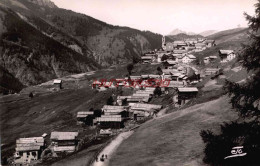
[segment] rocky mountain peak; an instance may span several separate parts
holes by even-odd
[[[57,7],[52,1],[48,0],[27,0],[30,2],[36,4],[40,6],[52,8],[57,8]]]

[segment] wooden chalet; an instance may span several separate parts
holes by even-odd
[[[141,59],[142,63],[145,63],[143,64],[147,63],[151,63],[155,61],[156,59],[157,58],[153,56],[149,56],[145,55],[147,56],[142,56]]]
[[[16,147],[15,149],[16,151],[14,155],[14,165],[29,165],[36,161],[36,160],[40,159],[41,153],[43,150],[45,146],[45,141],[43,137],[31,137],[29,138],[20,138],[16,140]]]
[[[236,56],[233,50],[219,50],[219,55],[222,63],[225,62],[227,62],[233,60]]]
[[[177,89],[177,93],[174,95],[173,100],[175,103],[176,104],[181,106],[182,105],[186,103],[191,99],[196,97],[198,92],[198,89],[195,87],[180,87],[178,88]]]
[[[125,118],[129,117],[129,106],[116,106],[108,105],[104,105],[102,109],[102,110],[105,116],[106,115],[120,115]]]
[[[77,115],[77,124],[80,125],[80,124],[93,125],[94,113],[93,111],[80,111],[82,112],[78,112]]]
[[[77,136],[78,138],[78,132],[52,132],[50,138],[53,143],[54,147],[54,152],[58,153],[61,152],[72,152],[76,151],[78,142]]]
[[[124,126],[124,122],[125,118],[124,118],[120,115],[101,115],[101,117],[97,117],[96,120],[102,129],[107,128],[112,128],[116,129],[123,128]]]
[[[58,89],[62,89],[62,80],[57,79],[56,78],[53,82],[54,87]]]

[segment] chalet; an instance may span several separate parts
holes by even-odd
[[[52,132],[51,135],[50,140],[51,138],[52,143],[54,146],[54,152],[58,153],[61,152],[72,152],[76,151],[77,146],[78,142],[77,136],[78,138],[78,132]]]
[[[140,76],[129,76],[131,77],[129,78],[134,81],[135,80],[136,81],[137,80],[141,80],[143,78]],[[129,77],[125,77],[126,81],[127,79],[128,81]]]
[[[183,87],[187,85],[188,84],[184,81],[170,81],[170,84],[169,82],[168,88],[174,88]]]
[[[186,39],[185,42],[190,45],[195,45],[193,44],[197,43],[197,39]]]
[[[173,68],[177,63],[178,62],[174,61],[167,60],[167,61],[163,63],[166,69],[173,69]]]
[[[208,47],[208,48],[216,45],[215,42],[215,40],[206,40],[203,42],[207,45],[205,46]]]
[[[156,52],[157,58],[157,62],[161,62],[161,59],[164,54],[167,54],[167,51],[158,51]]]
[[[188,55],[184,55],[182,58],[182,63],[186,63],[186,64],[191,62],[197,59],[196,58],[194,55],[190,54]]]
[[[131,103],[129,104],[131,107],[131,111],[132,111],[134,116],[134,120],[138,120],[138,115],[140,115],[140,114],[146,117],[149,116],[150,116],[157,112],[161,109],[162,109],[162,105],[149,104],[137,103]]]
[[[162,77],[162,81],[168,81],[172,80],[172,76],[169,74],[165,75],[167,74],[163,74]]]
[[[141,75],[141,79],[143,80],[147,80],[149,77],[149,75]]]
[[[171,74],[179,72],[177,69],[162,69],[162,72],[166,75],[171,75]]]
[[[203,38],[199,38],[197,39],[198,43],[202,43],[207,39]]]
[[[53,82],[54,87],[58,89],[62,89],[62,80],[57,79],[56,78]]]
[[[146,118],[144,117],[148,117],[147,116],[145,112],[135,111],[134,110],[133,115],[134,115],[133,120],[138,121],[144,120]]]
[[[148,93],[135,93],[131,96],[147,97],[151,98],[152,95]]]
[[[81,111],[83,112],[78,112],[77,115],[77,124],[80,125],[80,124],[93,125],[94,113],[93,111]]]
[[[97,117],[96,120],[99,124],[102,129],[113,128],[117,129],[125,127],[124,126],[124,117],[123,119],[121,115],[101,115],[101,117]]]
[[[145,55],[147,56],[143,56],[141,57],[142,63],[151,63],[155,61],[157,59],[153,56],[151,56]]]
[[[162,109],[162,105],[149,104],[143,103],[130,103],[129,105],[133,111],[133,109],[138,109],[146,111],[152,111],[157,110],[157,111],[161,109]]]
[[[20,138],[16,140],[16,147],[15,149],[16,151],[14,155],[14,161],[15,165],[29,165],[36,161],[36,160],[40,159],[41,153],[43,150],[45,145],[45,141],[43,137],[32,137],[28,138]]]
[[[151,96],[153,95],[153,91],[151,91],[139,90],[135,92],[136,93],[132,95],[143,94]]]
[[[179,50],[174,50],[173,53],[176,54],[182,54],[187,53],[187,50],[183,49],[177,49]]]
[[[186,103],[191,99],[197,96],[198,90],[196,87],[181,87],[183,88],[179,87],[181,88],[177,88],[177,94],[174,95],[173,100],[175,103],[175,104],[180,106],[185,104]]]
[[[206,48],[206,44],[204,43],[196,43],[195,46],[196,47],[195,52],[199,52],[205,50]]]
[[[222,63],[225,62],[227,62],[233,60],[235,57],[236,59],[236,56],[233,50],[219,50],[219,55]]]
[[[129,106],[118,106],[104,105],[102,109],[102,110],[105,116],[106,115],[123,115],[121,116],[125,118],[129,116],[128,111],[129,113]]]
[[[149,77],[151,79],[157,79],[162,77],[160,75],[150,74]]]
[[[126,100],[128,103],[133,102],[143,102],[147,103],[149,101],[150,97],[142,96],[118,96],[117,98],[117,102],[120,106],[122,104],[123,100]]]
[[[185,47],[183,46],[187,46],[187,43],[184,41],[175,41],[173,42],[173,46],[175,49],[179,49]]]
[[[99,135],[100,134],[102,136],[108,136],[112,135],[112,131],[109,127],[109,129],[100,129]]]
[[[174,48],[174,44],[169,42],[170,43],[166,43],[166,51],[168,52],[173,51]]]
[[[129,98],[127,98],[127,102],[129,103],[132,102],[137,103],[140,102],[138,103],[145,102],[145,103],[149,102],[150,97],[142,96],[132,96]]]
[[[153,87],[147,87],[146,86],[145,91],[150,92],[154,92],[155,88]]]

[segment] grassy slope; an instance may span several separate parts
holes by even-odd
[[[198,59],[202,65],[204,64],[203,59],[208,56],[217,56],[218,58],[215,64],[219,64],[220,60],[218,51],[221,49],[228,49],[233,50],[237,53],[241,48],[241,44],[247,42],[247,33],[248,29],[242,28],[236,28],[238,29],[233,29],[219,32],[210,36],[207,37],[207,38],[216,40],[216,44],[218,44],[214,47],[209,48],[201,52],[194,53],[194,54]],[[215,67],[218,65],[212,65]]]
[[[236,41],[243,39],[247,36],[246,32],[248,31],[248,28],[236,28],[234,29],[233,29],[222,31],[219,32],[209,36],[207,36],[207,38],[216,40],[216,42],[217,44],[222,43],[224,42],[234,40],[232,41],[238,40]]]
[[[48,86],[35,86],[24,89],[20,95],[9,95],[0,97],[1,116],[0,120],[1,134],[1,144],[5,144],[2,150],[5,152],[14,149],[15,140],[20,137],[40,136],[44,133],[50,134],[50,132],[55,130],[62,131],[82,131],[83,127],[76,126],[76,113],[79,111],[86,111],[93,107],[94,108],[100,108],[106,104],[106,100],[110,97],[113,92],[109,90],[102,92],[97,92],[91,89],[91,84],[93,79],[108,78],[123,78],[127,73],[126,67],[124,65],[120,66],[115,66],[108,69],[101,70],[90,76],[85,76],[79,80],[80,89],[76,89],[76,79],[64,82],[64,87],[65,89],[58,92],[48,92]],[[155,73],[156,71],[157,65],[143,65],[139,64],[135,66],[134,74],[139,75],[142,73]],[[29,99],[28,93],[32,91],[37,95],[33,99]],[[83,134],[90,134],[94,131],[88,128]],[[133,90],[125,90],[123,95],[127,95]]]
[[[183,110],[164,115],[164,116],[150,121],[146,123],[139,129],[128,139],[122,143],[118,150],[111,160],[111,165],[132,165],[136,166],[140,165],[162,165],[166,166],[177,165],[203,165],[202,159],[203,157],[203,148],[204,146],[199,134],[202,129],[217,129],[222,122],[236,119],[236,113],[232,112],[230,104],[227,101],[227,97],[221,97],[221,98],[201,104],[198,104]]]

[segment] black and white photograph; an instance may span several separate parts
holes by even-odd
[[[0,162],[0,166],[260,166],[260,0],[0,0]]]

